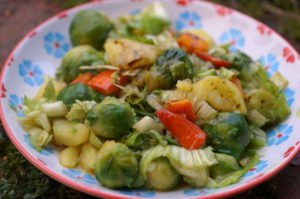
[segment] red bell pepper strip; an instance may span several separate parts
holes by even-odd
[[[208,50],[208,43],[204,40],[195,35],[194,35],[190,33],[183,33],[177,40],[177,42],[181,48],[184,48],[188,53],[192,53],[196,51],[207,52]]]
[[[112,75],[116,71],[112,70],[104,70],[99,73],[87,82],[87,85],[91,86],[94,90],[104,94],[107,95],[109,95],[117,93],[119,90],[119,88],[114,84]],[[116,83],[120,85],[123,86],[127,83],[128,78],[125,76],[119,76],[119,82]]]
[[[166,109],[174,113],[183,114],[185,114],[188,120],[192,121],[193,123],[196,119],[196,115],[193,109],[192,104],[190,101],[184,99],[182,100],[177,100],[171,101],[166,103]]]
[[[230,62],[225,61],[219,58],[213,57],[207,53],[200,51],[195,51],[195,54],[200,58],[206,61],[208,61],[215,65],[214,66],[218,68],[223,67],[228,67],[230,64]]]
[[[242,94],[243,96],[244,94],[244,92],[242,87],[241,84],[240,80],[235,76],[232,76],[231,81],[232,82],[236,85]]]
[[[92,77],[92,73],[88,72],[81,74],[79,74],[70,84],[78,83],[82,83],[84,84],[88,82]]]
[[[173,113],[170,111],[165,109],[161,109],[157,111],[156,110],[156,114],[160,120],[179,142],[181,146],[185,148],[190,150],[197,149],[201,147],[205,144],[206,138],[207,137],[205,133],[200,127],[188,120],[184,117],[178,114]]]

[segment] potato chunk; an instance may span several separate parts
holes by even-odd
[[[80,147],[78,146],[76,147],[68,147],[66,148],[62,151],[61,152],[59,156],[59,160],[61,165],[68,168],[75,168],[77,165],[79,157],[80,151]]]
[[[154,62],[158,52],[155,46],[153,45],[146,44],[131,40],[127,39],[119,39],[117,40],[109,40],[105,43],[104,47],[107,54],[109,64],[114,65],[112,66],[117,66],[121,69],[125,70],[137,68],[146,66],[150,65]]]
[[[67,120],[60,119],[58,120],[54,120],[53,125],[53,133],[55,142],[57,145],[76,146],[88,141],[89,137],[89,133],[90,129],[85,125],[81,123],[77,123],[71,122]]]
[[[233,111],[237,110],[242,114],[246,114],[247,110],[245,104],[242,94],[238,88],[230,81],[226,79],[220,77],[214,76],[209,76],[199,81],[193,85],[193,93],[198,97],[203,100],[207,101],[212,107],[220,111]]]

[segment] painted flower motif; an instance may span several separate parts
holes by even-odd
[[[176,0],[176,3],[180,6],[186,6],[190,3],[194,1],[192,0]]]
[[[297,141],[295,145],[290,147],[287,151],[286,149],[286,151],[283,155],[284,158],[286,158],[290,156],[292,152],[296,149],[296,145],[297,147],[300,143],[300,141]]]
[[[151,191],[143,190],[124,190],[120,191],[120,193],[131,196],[141,197],[148,198],[146,197],[151,197],[155,196],[155,192]]]
[[[284,47],[283,49],[282,56],[285,58],[286,62],[290,63],[294,63],[296,58],[296,56],[294,52],[293,52],[291,48],[287,47]]]
[[[176,19],[176,24],[175,24],[177,32],[178,31],[180,31],[184,29],[199,29],[203,27],[202,23],[201,22],[201,16],[196,13],[197,12],[184,11],[179,15],[179,19],[177,21]]]
[[[58,19],[63,19],[68,17],[68,13],[67,12],[63,12],[57,15]]]
[[[10,95],[9,96],[9,104],[12,109],[16,112],[19,117],[24,117],[25,115],[23,111],[23,105],[22,107],[24,99],[21,97],[16,96],[18,95],[12,94]]]
[[[1,98],[5,98],[6,96],[6,91],[7,91],[4,84],[2,83],[0,90],[0,96]]]
[[[191,188],[193,189],[188,189],[183,191],[183,194],[187,196],[203,196],[213,192],[215,191],[208,189],[195,188]]]
[[[279,66],[280,62],[278,61],[276,56],[270,53],[264,56],[261,56],[259,60],[263,66],[264,66],[267,71],[268,76],[271,77],[274,73],[278,71]]]
[[[8,66],[11,66],[14,61],[14,57],[13,56],[9,59],[8,64]]]
[[[19,74],[23,79],[25,83],[31,86],[35,86],[35,85],[39,86],[42,85],[43,81],[43,73],[40,68],[37,64],[33,64],[32,61],[28,60],[23,60],[23,62],[19,64]]]
[[[82,172],[78,170],[72,169],[64,169],[62,170],[63,174],[64,174],[69,177],[76,181],[83,182],[87,184],[94,185],[94,184],[98,184],[98,183],[95,177],[89,174]]]
[[[291,89],[290,88],[286,88],[283,92],[287,100],[288,105],[290,108],[293,103],[295,99],[294,96],[295,92]]]
[[[219,39],[220,41],[220,43],[230,43],[232,44],[230,48],[228,49],[231,51],[236,51],[244,47],[245,43],[245,39],[242,34],[240,30],[233,28],[230,29],[222,34]]]
[[[292,132],[293,132],[293,126],[287,125],[289,124],[280,124],[280,125],[268,132],[267,145],[269,146],[276,145],[276,146],[281,144],[283,142],[287,140]]]
[[[257,30],[259,31],[261,35],[271,35],[273,31],[268,27],[266,25],[262,24],[259,23],[257,26]]]
[[[45,44],[44,42],[44,47],[47,53],[54,56],[56,58],[62,58],[67,51],[69,50],[70,46],[65,40],[66,40],[64,36],[58,32],[49,32],[44,38]]]
[[[136,9],[134,10],[130,13],[132,16],[134,16],[140,13],[141,11],[141,9]]]
[[[38,152],[43,155],[48,156],[53,154],[54,152],[52,148],[48,146],[46,146],[42,149],[44,150],[38,151]],[[25,134],[27,135],[24,135],[24,140],[27,145],[31,148],[35,150],[36,150],[35,148],[31,143],[29,139],[29,135]],[[44,161],[43,163],[45,164]]]
[[[262,172],[268,165],[268,162],[265,160],[261,160],[256,166],[250,169],[249,170],[246,174],[243,175],[243,177],[248,177],[254,175],[254,174]]]
[[[231,15],[233,12],[234,11],[230,8],[224,7],[225,6],[215,5],[215,9],[217,14],[223,17]]]

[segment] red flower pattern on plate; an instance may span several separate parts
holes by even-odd
[[[283,50],[283,54],[282,54],[286,61],[286,62],[293,63],[294,63],[296,59],[296,55],[295,54],[291,49],[290,47],[284,47]]]
[[[181,6],[186,6],[194,0],[176,0],[176,3]]]
[[[215,5],[216,13],[221,16],[223,17],[231,15],[233,12],[234,11],[230,8],[224,7],[225,6]]]
[[[258,24],[257,27],[258,32],[259,31],[261,35],[271,35],[273,31],[271,30],[273,29],[271,29],[265,25],[263,24]]]
[[[296,146],[300,144],[300,141],[298,141],[298,143],[297,141],[295,145],[290,147],[283,155],[284,159],[285,158],[289,157],[292,152],[296,149]]]
[[[68,16],[67,12],[63,12],[61,13],[57,16],[59,20],[60,19],[63,19],[67,17]]]
[[[8,62],[8,66],[11,66],[14,61],[14,57],[12,56]]]
[[[6,91],[7,91],[4,84],[2,84],[1,87],[0,94],[1,98],[5,98],[6,96]]]
[[[35,31],[31,31],[33,32],[30,32],[28,36],[30,38],[34,38],[32,37],[36,36],[37,32]]]

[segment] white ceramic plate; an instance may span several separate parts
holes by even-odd
[[[231,49],[244,51],[254,59],[260,59],[270,75],[279,70],[290,82],[288,88],[284,91],[292,112],[288,119],[268,133],[268,146],[261,150],[262,157],[260,163],[241,178],[240,182],[221,189],[196,189],[185,187],[169,192],[157,192],[146,190],[111,190],[99,185],[94,176],[89,175],[77,170],[64,168],[59,164],[57,150],[47,147],[39,153],[32,147],[26,134],[17,121],[17,116],[24,116],[22,109],[24,95],[33,96],[43,82],[42,76],[47,75],[54,76],[56,70],[60,63],[62,57],[71,47],[70,39],[68,33],[68,28],[73,17],[78,11],[87,9],[94,10],[100,10],[110,17],[114,18],[124,13],[136,13],[142,8],[151,3],[151,0],[99,0],[76,7],[56,15],[43,23],[26,35],[9,56],[3,68],[0,79],[1,102],[0,109],[1,118],[7,133],[15,145],[27,159],[43,172],[64,184],[76,189],[92,195],[110,198],[168,198],[172,199],[193,198],[220,198],[229,196],[246,190],[266,180],[281,170],[297,153],[300,147],[299,120],[296,116],[296,111],[299,106],[299,100],[295,101],[300,95],[299,79],[300,69],[300,57],[293,47],[279,35],[267,26],[239,12],[216,4],[193,0],[161,0],[166,7],[173,22],[173,28],[177,30],[189,28],[203,28],[220,44],[230,42],[235,43]]]

